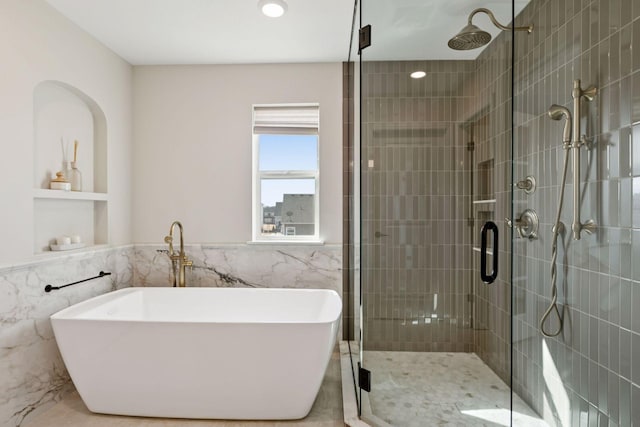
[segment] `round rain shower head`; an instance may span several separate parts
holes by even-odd
[[[459,33],[449,40],[448,45],[451,49],[458,50],[469,50],[478,48],[485,45],[490,42],[491,36],[488,32],[484,31],[472,24],[467,24]]]

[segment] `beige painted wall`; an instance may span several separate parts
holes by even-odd
[[[108,136],[109,242],[113,244],[131,243],[130,215],[131,211],[131,143],[132,67],[41,0],[2,0],[0,4],[0,55],[2,59],[2,76],[0,83],[0,144],[2,148],[0,189],[1,199],[0,220],[1,226],[0,265],[31,259],[34,252],[34,201],[33,197],[34,179],[34,88],[44,80],[58,80],[79,89],[98,103],[106,115]]]
[[[315,64],[219,65],[187,66],[143,66],[134,68],[134,107],[133,234],[135,243],[161,242],[173,220],[179,220],[184,224],[186,243],[245,243],[251,239],[251,153],[252,143],[251,134],[252,104],[269,103],[316,102],[320,104],[320,237],[327,243],[341,243],[342,155],[341,127],[342,67],[339,63]]]
[[[251,105],[258,103],[319,102],[321,110],[320,160],[321,164],[321,210],[320,237],[327,243],[341,243],[341,96],[342,76],[340,63],[197,66],[155,66],[133,67],[65,18],[43,1],[4,0],[0,4],[0,28],[12,37],[0,37],[0,54],[3,58],[3,77],[0,81],[0,142],[3,148],[0,164],[5,179],[0,180],[2,240],[8,244],[0,245],[0,265],[30,260],[34,253],[34,157],[34,88],[44,80],[60,81],[79,89],[98,103],[106,115],[108,134],[109,243],[116,245],[134,242],[161,242],[172,220],[179,219],[185,224],[187,241],[193,243],[244,243],[251,239]]]

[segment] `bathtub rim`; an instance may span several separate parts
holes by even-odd
[[[164,286],[145,286],[143,287],[129,287],[105,293],[74,304],[53,314],[48,318],[52,321],[112,322],[175,324],[200,324],[223,325],[276,325],[280,324],[289,325],[293,324],[310,325],[325,325],[335,323],[341,319],[343,302],[340,296],[335,290],[316,288],[312,289],[288,288],[233,288],[199,287],[176,288]],[[336,307],[335,314],[328,319],[310,320],[259,320],[243,321],[239,320],[227,321],[180,319],[163,320],[155,319],[80,318],[76,315],[104,304],[130,293],[142,291],[146,289],[164,289],[176,291],[193,290],[231,290],[257,292],[267,291],[278,292],[313,293],[327,293],[331,299],[336,299]]]

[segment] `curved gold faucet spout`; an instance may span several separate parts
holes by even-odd
[[[193,266],[193,262],[187,258],[184,249],[183,226],[179,221],[174,221],[171,225],[169,235],[164,238],[164,241],[169,244],[169,256],[172,262],[174,275],[173,282],[173,286],[185,287],[186,283],[185,266]],[[173,243],[174,239],[173,234],[176,226],[178,226],[180,237],[180,247],[178,255],[174,252]]]

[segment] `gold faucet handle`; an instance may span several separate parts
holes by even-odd
[[[164,237],[165,244],[166,243],[168,243],[169,247],[169,255],[172,256],[174,255],[173,246],[173,237],[170,235]]]
[[[188,259],[185,255],[182,260],[182,265],[187,266],[193,266],[193,261]]]

